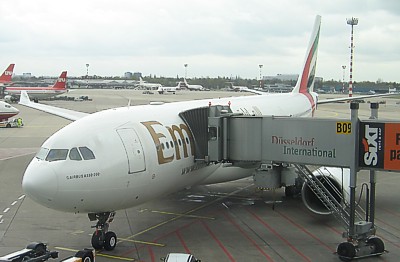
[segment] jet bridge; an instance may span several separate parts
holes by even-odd
[[[289,189],[295,187],[298,179],[309,188],[321,205],[342,222],[347,231],[342,234],[348,239],[337,247],[337,253],[342,260],[349,260],[366,256],[380,255],[385,251],[383,241],[375,235],[376,229],[374,224],[375,210],[375,177],[374,170],[400,170],[400,123],[376,123],[378,104],[371,103],[371,121],[361,122],[358,118],[358,104],[351,103],[351,119],[327,119],[266,116],[248,116],[233,114],[227,107],[217,106],[210,106],[208,120],[208,142],[205,160],[209,162],[229,162],[237,166],[246,166],[250,163],[257,163],[259,168],[254,171],[254,181],[257,186],[267,188],[276,188],[284,186]],[[371,195],[368,196],[366,210],[356,210],[355,192],[356,186],[356,173],[361,169],[369,169],[371,173],[370,177]],[[345,190],[338,190],[338,186],[333,184],[334,180],[325,175],[320,175],[312,172],[308,165],[313,165],[333,167],[341,167],[350,169],[350,176],[343,179],[347,186],[343,186]]]

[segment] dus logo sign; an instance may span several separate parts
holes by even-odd
[[[382,123],[360,123],[359,150],[359,167],[380,168],[384,168],[384,143],[385,125]]]

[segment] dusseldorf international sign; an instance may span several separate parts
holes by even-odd
[[[354,156],[354,150],[355,137],[349,120],[316,119],[288,118],[277,118],[275,119],[269,119],[263,122],[262,128],[263,136],[262,143],[263,151],[262,159],[271,161],[332,166],[349,167]]]

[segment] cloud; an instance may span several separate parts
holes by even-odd
[[[399,81],[400,77],[391,70],[383,72],[373,67],[378,63],[386,70],[388,65],[400,68],[398,56],[400,18],[400,1],[361,0],[349,1],[340,0],[332,2],[312,0],[301,1],[285,0],[278,1],[254,0],[244,1],[234,0],[198,1],[171,0],[167,1],[158,0],[140,1],[118,0],[114,1],[72,0],[65,2],[45,0],[26,1],[14,0],[0,3],[0,43],[4,67],[11,62],[17,63],[16,73],[31,72],[38,75],[57,75],[55,68],[61,67],[77,75],[85,74],[85,63],[90,63],[93,74],[120,75],[127,71],[142,71],[150,74],[173,76],[183,73],[183,63],[189,63],[194,76],[219,76],[239,75],[252,78],[258,75],[258,64],[264,64],[263,73],[267,75],[279,73],[297,73],[301,67],[315,15],[322,14],[322,24],[317,74],[329,79],[342,79],[341,65],[349,63],[349,52],[350,28],[346,23],[346,17],[359,17],[359,24],[355,29],[355,65],[363,65],[363,71],[354,76],[363,80],[375,80],[379,78],[392,81]]]

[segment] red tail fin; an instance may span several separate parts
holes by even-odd
[[[11,82],[12,77],[13,73],[13,71],[15,64],[10,64],[8,67],[3,73],[0,77],[0,83],[6,83]]]
[[[67,71],[63,71],[53,86],[54,89],[66,89],[67,75]]]

